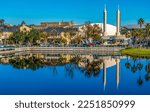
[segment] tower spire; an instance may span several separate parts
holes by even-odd
[[[103,36],[107,36],[107,12],[106,5],[104,6],[103,19]]]
[[[116,16],[116,36],[120,36],[120,28],[121,24],[120,19],[121,15],[120,17],[120,9],[118,4],[118,8]]]
[[[104,11],[106,11],[106,3],[104,6]]]

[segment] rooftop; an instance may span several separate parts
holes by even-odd
[[[130,25],[122,26],[128,29],[139,29],[140,27],[140,25],[134,24],[128,24]],[[144,29],[146,25],[145,23],[144,25],[142,25],[143,30]]]

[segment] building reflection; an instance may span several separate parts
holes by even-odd
[[[116,76],[117,88],[119,87],[120,79],[120,60],[118,59],[116,59]]]
[[[113,59],[113,58],[109,59],[104,59],[103,62],[103,77],[104,91],[106,89],[107,81],[107,71],[110,67],[115,66],[116,66],[116,83],[117,89],[119,87],[120,79],[120,59],[118,58],[114,59],[116,58]]]
[[[105,67],[107,67],[106,63],[107,65],[106,60],[104,60],[103,65],[103,77],[104,89],[105,91],[107,80],[107,68]]]

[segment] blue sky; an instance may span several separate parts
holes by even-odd
[[[136,0],[0,0],[1,5],[0,8],[0,18],[6,19],[6,23],[17,24],[21,23],[22,19],[23,20],[28,24],[34,23],[35,24],[40,24],[40,22],[47,21],[73,21],[77,23],[83,23],[86,21],[98,22],[102,22],[103,20],[103,12],[104,4],[108,5],[107,6],[108,16],[108,23],[113,24],[117,23],[116,22],[116,11],[119,3],[122,16],[122,25],[131,24],[136,24],[138,19],[140,17],[144,18],[146,22],[150,22],[150,15],[149,10],[150,4],[150,0],[144,0],[140,1]]]

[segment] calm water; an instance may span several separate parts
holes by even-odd
[[[68,95],[108,95],[106,94],[114,95],[119,94],[128,95],[137,94],[135,95],[142,94],[150,94],[150,59],[133,58],[122,56],[109,56],[87,55],[66,55],[38,54],[34,54],[28,53],[30,54],[22,54],[10,56],[2,57],[0,59],[0,94],[8,95]]]

